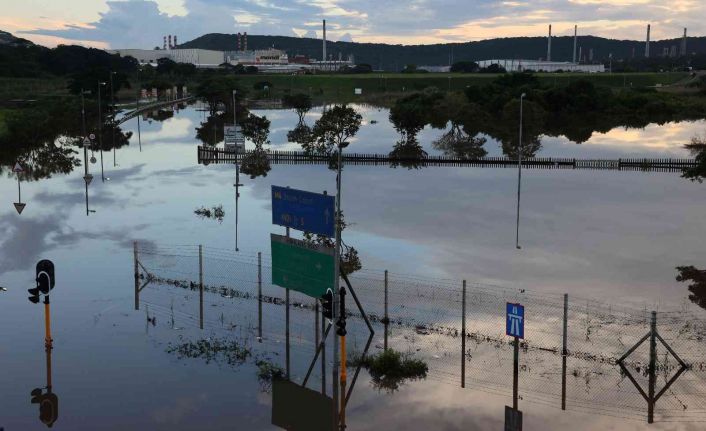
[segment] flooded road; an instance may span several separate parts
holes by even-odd
[[[43,257],[55,261],[58,285],[51,294],[54,343],[52,358],[53,389],[59,398],[59,417],[54,429],[228,429],[277,430],[271,423],[271,392],[259,377],[258,359],[283,366],[282,311],[269,312],[272,334],[263,344],[254,336],[251,309],[221,295],[207,295],[208,324],[202,331],[194,320],[199,306],[191,291],[155,284],[144,289],[140,310],[134,310],[133,241],[173,252],[203,244],[215,251],[212,259],[228,256],[222,267],[206,268],[212,276],[228,277],[226,268],[235,247],[235,168],[228,165],[197,165],[195,131],[204,114],[192,106],[163,121],[141,122],[142,152],[132,136],[130,146],[116,150],[116,164],[106,155],[106,182],[100,181],[99,163],[89,166],[95,177],[86,197],[82,170],[22,184],[22,200],[28,204],[20,217],[13,208],[18,186],[12,174],[0,179],[1,212],[0,285],[9,289],[0,293],[0,429],[43,429],[36,404],[30,404],[31,390],[46,385],[42,308],[28,303],[25,289],[34,286],[34,264]],[[350,167],[344,168],[342,202],[348,227],[343,238],[358,250],[364,269],[460,286],[461,280],[541,295],[569,295],[637,309],[683,310],[700,315],[700,308],[690,303],[686,284],[675,282],[676,266],[704,267],[703,216],[704,186],[681,179],[678,173],[563,171],[527,171],[523,178],[523,204],[520,233],[522,251],[514,249],[516,170],[508,169]],[[349,429],[501,429],[505,405],[510,404],[511,375],[491,374],[493,381],[507,381],[506,390],[470,383],[463,389],[432,369],[425,380],[407,382],[392,394],[373,386],[363,370],[348,409]],[[242,260],[251,262],[258,252],[269,253],[269,234],[284,231],[270,223],[270,188],[272,184],[319,192],[335,190],[335,174],[324,166],[274,166],[265,178],[241,177],[238,230]],[[612,129],[578,145],[562,138],[544,138],[538,156],[597,158],[640,157],[688,157],[681,145],[706,128],[705,122],[650,125],[645,130]],[[520,401],[527,429],[644,429],[648,426],[637,415],[579,411],[576,405],[562,412],[555,401]],[[397,138],[384,109],[357,106],[365,122],[349,151],[388,153]],[[241,364],[173,354],[173,347],[203,339],[236,341],[253,353]],[[292,378],[301,381],[313,353],[314,313],[301,311],[293,313]],[[279,110],[254,111],[272,120],[271,149],[297,149],[284,141],[298,119],[294,112]],[[223,205],[223,223],[195,216],[196,208]],[[430,154],[437,154],[430,143],[443,132],[426,128],[418,138]],[[196,270],[178,260],[158,260],[188,278]],[[700,429],[701,424],[659,422],[649,429]],[[622,391],[637,392],[624,381],[608,400],[620,406]],[[500,145],[490,140],[485,144],[489,155],[502,155]],[[306,116],[310,126],[321,113],[320,107]],[[399,340],[398,349],[413,354],[415,348]],[[137,133],[136,119],[123,126]],[[318,374],[309,387],[321,387]]]

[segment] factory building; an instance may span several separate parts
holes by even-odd
[[[605,66],[602,64],[582,64],[570,62],[547,61],[516,59],[492,59],[488,60],[482,60],[477,62],[480,68],[486,68],[491,65],[496,64],[502,67],[508,72],[520,72],[524,71],[543,72],[556,72],[560,71],[569,72],[574,72],[597,73],[605,72]]]

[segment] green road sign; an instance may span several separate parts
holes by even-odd
[[[334,251],[329,248],[308,244],[303,241],[274,234],[271,234],[272,274],[272,280],[273,284],[300,292],[319,299],[328,289],[334,289]]]

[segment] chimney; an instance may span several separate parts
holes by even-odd
[[[686,56],[687,54],[687,28],[684,28],[684,32],[681,47],[681,54],[682,56]]]
[[[178,47],[177,46],[177,37],[178,36],[174,35],[174,48]]]
[[[549,28],[548,44],[547,51],[547,61],[551,61],[551,54],[552,34],[552,26],[550,23]]]
[[[172,45],[172,36],[170,35],[168,35],[168,47],[171,51]]]
[[[326,48],[326,21],[324,18],[323,23],[323,45],[322,60],[325,61],[326,61],[327,57]]]
[[[242,50],[241,45],[241,34],[239,31],[237,34],[237,51],[241,51]]]
[[[247,51],[248,50],[247,39],[247,32],[244,32],[243,35],[243,51]]]
[[[574,43],[573,50],[573,63],[576,63],[577,61],[577,25],[575,25]]]
[[[165,36],[163,36],[163,50],[166,50],[167,48],[167,37]]]
[[[594,53],[593,48],[590,48],[589,51],[589,62],[592,63],[594,58]]]
[[[650,36],[651,26],[649,23],[647,26],[647,32],[645,50],[645,57],[648,58],[650,57]]]
[[[579,63],[581,63],[583,56],[582,52],[582,48],[583,47],[579,46],[579,60],[578,58]]]

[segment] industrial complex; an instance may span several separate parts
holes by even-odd
[[[144,49],[120,49],[109,51],[124,56],[132,56],[141,64],[156,64],[159,59],[167,58],[176,62],[192,64],[200,68],[214,68],[226,65],[255,66],[259,72],[270,73],[299,73],[323,71],[333,72],[343,70],[356,64],[352,55],[345,60],[340,57],[336,60],[327,54],[326,20],[323,20],[322,60],[316,60],[303,56],[289,57],[285,51],[273,47],[268,49],[248,50],[248,33],[237,33],[237,42],[233,50],[221,51],[178,47],[176,36],[163,36],[163,47],[150,50]],[[570,72],[599,73],[607,71],[604,62],[594,60],[594,50],[578,46],[578,26],[574,26],[573,51],[572,61],[553,61],[552,56],[552,26],[549,25],[546,57],[537,59],[497,58],[474,60],[481,69],[496,65],[509,72],[531,71],[540,72]],[[687,54],[687,29],[685,28],[680,47],[676,45],[664,49],[659,55],[666,57],[674,57]],[[435,72],[449,72],[450,66],[420,66],[419,69]],[[650,37],[651,27],[648,23],[645,44],[645,57],[650,57]]]

